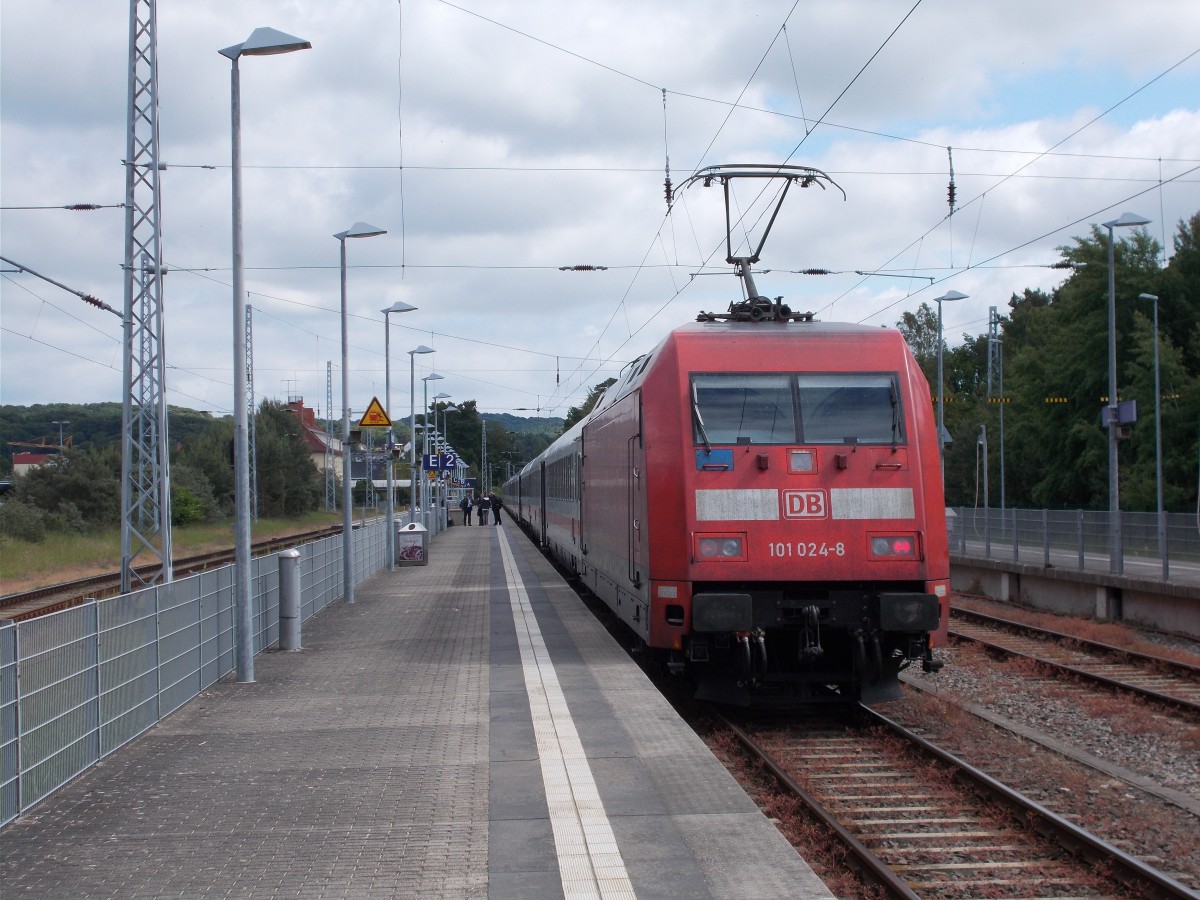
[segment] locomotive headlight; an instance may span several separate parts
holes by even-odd
[[[746,560],[745,540],[743,535],[704,535],[696,537],[695,546],[697,560]]]
[[[896,559],[915,559],[919,557],[917,540],[916,535],[909,534],[905,535],[874,535],[870,537],[871,556],[875,558]]]
[[[813,450],[789,450],[789,471],[796,473],[810,473],[816,471],[815,456]]]

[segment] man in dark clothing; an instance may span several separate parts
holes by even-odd
[[[490,504],[493,516],[493,525],[501,525],[501,515],[500,515],[503,504],[499,496],[494,493],[490,495]]]
[[[464,525],[471,526],[472,501],[470,495],[464,495],[459,505],[464,517]]]
[[[490,506],[488,495],[484,494],[480,496],[476,505],[478,510],[478,520],[480,525],[487,524],[488,513]]]

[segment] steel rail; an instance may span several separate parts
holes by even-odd
[[[1113,877],[1127,886],[1140,891],[1152,888],[1157,896],[1195,898],[1197,894],[1185,885],[1058,815],[1045,807],[909,730],[891,719],[865,705],[860,705],[860,710],[877,724],[883,725],[968,778],[991,795],[1001,799],[1021,813],[1031,814],[1050,828],[1059,840],[1094,860],[1113,863]]]
[[[770,772],[787,790],[801,800],[813,815],[827,827],[850,849],[859,865],[869,876],[896,896],[914,900],[920,900],[920,895],[916,894],[886,863],[877,856],[850,831],[811,794],[790,776],[759,743],[744,730],[714,707],[712,712]]]
[[[951,627],[949,634],[957,639],[973,642],[1011,656],[1031,660],[1114,690],[1123,690],[1195,715],[1200,715],[1200,703],[1155,689],[1089,670],[1078,665],[1064,662],[995,642],[991,638],[963,633]],[[987,620],[984,624],[1014,632],[1024,631],[1027,637],[1036,639],[1045,636],[1053,639],[1074,642],[1086,649],[1095,647],[1098,652],[1124,655],[1133,661],[1175,670],[1174,676],[1187,679],[1200,678],[1200,667],[1123,649],[1028,625],[968,611],[967,615]],[[955,614],[962,615],[961,611],[955,610]]]

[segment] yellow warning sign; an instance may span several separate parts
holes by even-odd
[[[367,427],[391,427],[391,421],[378,398],[373,397],[364,414],[358,424],[360,428]]]

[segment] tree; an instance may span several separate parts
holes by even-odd
[[[915,312],[904,312],[897,326],[929,382],[936,393],[936,364],[938,348],[938,324],[936,311],[923,301]]]
[[[120,447],[112,444],[105,447],[90,447],[80,450],[69,450],[17,478],[12,495],[12,500],[57,516],[59,528],[96,527],[115,524],[120,521]],[[51,519],[45,523],[52,528],[57,524]]]
[[[591,388],[584,402],[579,406],[570,408],[563,424],[562,433],[564,433],[584,418],[595,406],[607,388],[616,383],[616,378],[609,378]]]
[[[259,511],[261,515],[284,517],[297,516],[317,508],[324,501],[324,480],[313,462],[299,422],[294,412],[284,405],[274,401],[263,401],[255,416],[256,468]]]

